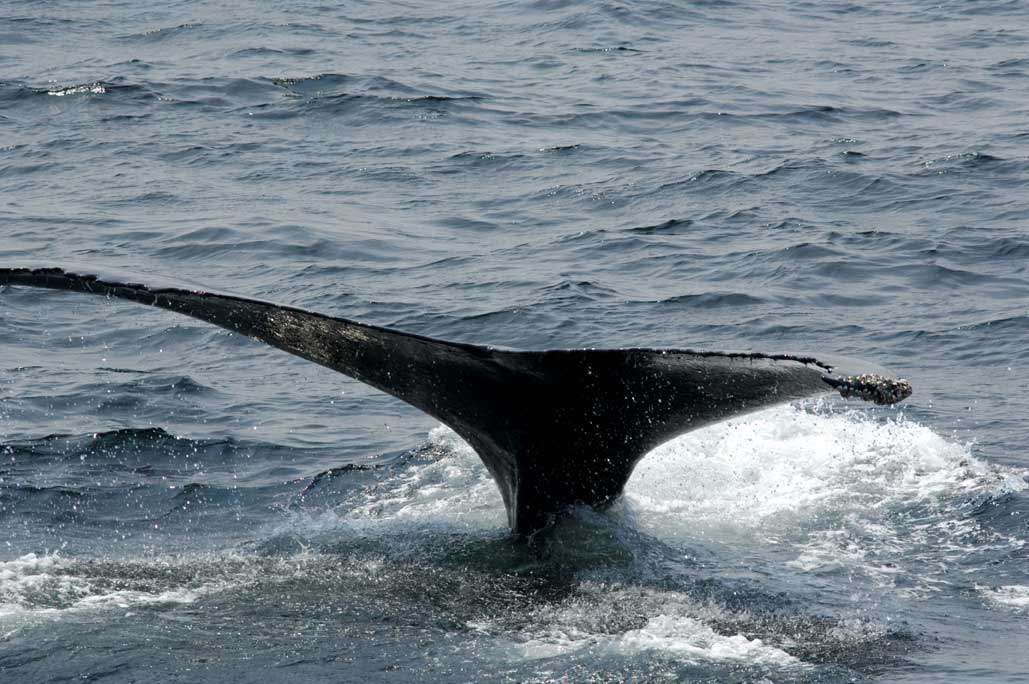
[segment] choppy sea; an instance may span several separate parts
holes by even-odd
[[[614,509],[577,512],[529,546],[508,534],[499,493],[474,453],[443,425],[353,380],[193,320],[117,301],[17,288],[0,291],[0,682],[701,682],[771,684],[827,682],[1027,682],[1029,667],[1029,6],[1019,1],[794,2],[717,0],[411,2],[94,2],[0,0],[0,260],[138,272],[448,339],[519,348],[654,346],[836,354],[872,360],[913,381],[913,398],[886,409],[830,398],[774,408],[683,436],[647,456]]]

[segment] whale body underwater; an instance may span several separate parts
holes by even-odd
[[[526,536],[549,525],[562,511],[574,505],[605,506],[617,498],[641,458],[660,444],[686,432],[761,408],[834,391],[880,404],[896,403],[911,395],[911,383],[877,373],[841,375],[833,363],[807,356],[641,348],[520,351],[446,341],[247,298],[201,290],[146,285],[131,278],[79,274],[62,268],[17,268],[0,268],[0,286],[26,286],[88,293],[129,300],[200,319],[268,344],[344,374],[401,399],[449,426],[477,452],[500,489],[512,531]]]

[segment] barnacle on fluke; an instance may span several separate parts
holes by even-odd
[[[826,376],[823,380],[838,390],[842,397],[847,398],[855,397],[881,405],[891,405],[897,403],[910,396],[913,390],[910,382],[904,379],[896,379],[870,373],[853,376],[845,376],[837,378]]]

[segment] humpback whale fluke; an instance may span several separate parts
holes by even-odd
[[[567,349],[540,351],[514,351],[445,341],[227,294],[142,284],[71,272],[58,268],[0,268],[0,286],[19,285],[91,293],[130,300],[197,318],[266,343],[352,377],[410,403],[452,428],[476,450],[500,488],[512,530],[526,535],[545,526],[556,513],[572,504],[603,505],[618,497],[638,461],[652,448],[682,433],[763,407],[833,391],[889,405],[910,396],[911,384],[876,374],[836,377],[831,366],[809,357],[747,353],[704,352],[680,349]]]

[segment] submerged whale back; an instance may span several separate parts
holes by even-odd
[[[863,397],[875,383],[859,378],[827,377],[830,368],[809,357],[646,349],[514,351],[444,341],[238,296],[172,287],[154,287],[51,268],[0,268],[0,285],[20,285],[90,293],[130,300],[197,318],[266,343],[359,380],[407,402],[448,425],[476,450],[500,487],[512,529],[522,534],[536,531],[561,509],[574,504],[603,505],[618,496],[640,458],[657,445],[689,430],[764,407],[837,389],[842,393]],[[876,381],[895,391],[889,404],[910,394],[910,386],[876,377]]]

